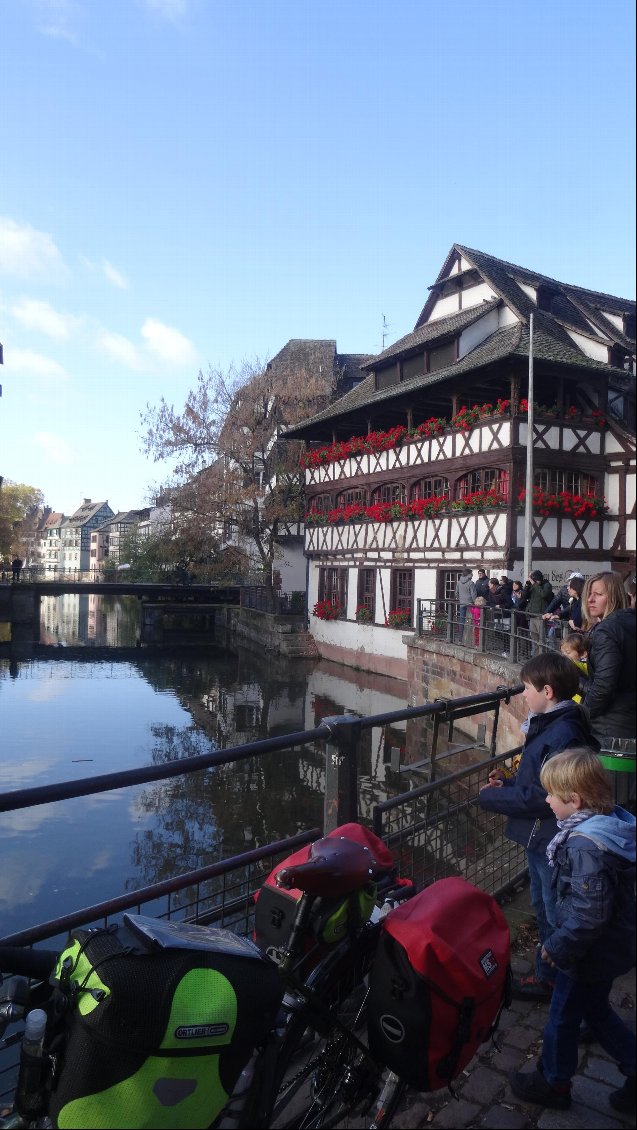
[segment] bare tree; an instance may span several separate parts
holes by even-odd
[[[174,464],[174,479],[171,486],[174,520],[178,523],[182,537],[188,529],[196,542],[208,541],[212,553],[228,542],[240,545],[248,539],[269,583],[278,537],[301,519],[303,512],[303,481],[299,469],[300,443],[282,440],[281,433],[284,426],[305,419],[328,404],[334,392],[335,374],[315,373],[305,368],[284,368],[257,360],[226,371],[210,368],[206,376],[200,371],[195,389],[190,392],[180,413],[162,399],[157,408],[148,405],[141,421],[146,430],[142,438],[143,450],[155,460],[171,460]]]

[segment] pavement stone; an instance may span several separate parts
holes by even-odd
[[[525,1114],[502,1103],[489,1108],[489,1109],[479,1123],[480,1127],[487,1127],[491,1130],[525,1130],[531,1126],[531,1123]]]
[[[622,1130],[627,1126],[634,1127],[635,1120],[625,1118],[609,1106],[609,1094],[623,1084],[623,1079],[615,1064],[596,1043],[580,1045],[577,1075],[573,1079],[573,1101],[569,1111],[557,1111],[522,1102],[514,1096],[508,1083],[510,1070],[533,1070],[541,1047],[541,1036],[548,1012],[547,1005],[516,1001],[503,1014],[496,1040],[484,1045],[453,1085],[458,1101],[450,1097],[445,1089],[426,1096],[408,1089],[401,1114],[395,1118],[396,1124],[414,1130],[424,1130],[429,1127],[453,1127],[459,1130],[587,1130]],[[517,894],[510,908],[504,907],[516,946],[513,963],[520,973],[528,972],[533,966],[534,947],[530,931],[519,933],[519,925],[530,923],[528,892],[527,888]],[[615,981],[610,1001],[628,1026],[635,1028],[635,968]],[[522,947],[527,939],[531,939],[525,951]]]

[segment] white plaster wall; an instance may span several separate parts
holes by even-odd
[[[507,306],[503,304],[498,309],[499,327],[504,328],[520,321],[513,311]]]
[[[435,304],[429,317],[427,322],[431,322],[440,318],[448,316],[459,311],[459,297],[457,293],[438,299]]]
[[[608,347],[585,336],[577,333],[567,327],[564,327],[571,338],[579,349],[587,356],[593,359],[598,360],[606,364],[608,363]]]
[[[537,303],[537,288],[527,283],[516,280],[517,285],[521,288],[526,295],[535,303]]]
[[[306,591],[306,559],[304,555],[304,548],[303,539],[298,542],[287,542],[278,546],[283,556],[275,559],[273,569],[280,571],[282,583],[281,592],[287,594],[296,591]]]
[[[460,256],[460,271],[468,270],[473,268],[473,264],[471,264],[464,256]]]
[[[348,574],[347,600],[346,615],[348,619],[355,619],[357,603],[358,577],[358,569],[355,567],[348,567]]]
[[[619,508],[619,485],[620,479],[619,475],[606,475],[605,482],[604,494],[611,513],[617,513]]]
[[[602,310],[601,312],[605,318],[609,321],[614,325],[623,333],[623,318],[619,315]]]
[[[414,584],[414,593],[415,607],[417,610],[417,601],[420,599],[430,599],[432,600],[436,598],[436,584],[437,570],[432,568],[428,569],[417,568],[415,571]]]
[[[636,495],[637,481],[634,466],[631,471],[627,474],[626,481],[626,494],[627,512],[630,513],[634,508],[636,500]]]
[[[392,629],[379,625],[361,624],[344,620],[324,621],[310,615],[310,633],[319,642],[323,641],[337,647],[392,659],[405,660],[407,655],[406,644],[401,640],[405,630]]]
[[[558,548],[557,533],[557,518],[547,518],[542,528],[542,534],[548,545]],[[520,546],[524,545],[524,537],[525,533],[524,524],[524,516],[522,515],[517,518],[517,542]],[[538,546],[537,538],[533,538],[533,547]],[[533,566],[541,569],[542,565],[535,565]]]
[[[459,341],[459,358],[463,357],[470,352],[478,345],[498,329],[498,310],[491,310],[485,317],[480,319],[462,331]]]
[[[318,600],[319,566],[315,562],[310,561],[308,580],[308,608],[310,612]],[[310,623],[314,624],[314,619],[310,618]]]
[[[464,310],[475,307],[485,301],[491,301],[498,296],[489,284],[482,282],[474,286],[468,288],[462,292],[462,309]]]
[[[387,567],[378,568],[377,578],[376,620],[384,624],[385,619],[391,608],[391,569]]]

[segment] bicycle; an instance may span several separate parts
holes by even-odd
[[[276,877],[278,886],[301,891],[287,944],[270,958],[276,960],[282,983],[282,1001],[276,1021],[244,1069],[227,1104],[210,1123],[214,1130],[283,1130],[287,1127],[302,1130],[356,1125],[379,1129],[390,1126],[407,1084],[372,1057],[367,1047],[365,1018],[368,978],[384,914],[416,892],[412,882],[399,879],[376,861],[368,848],[354,841],[333,836],[321,839],[312,844],[307,862],[287,867],[281,864]],[[0,965],[37,981],[29,996],[13,977],[8,1001],[0,999],[0,1039],[9,1023],[18,1022],[33,1004],[43,1003],[48,989],[44,983],[59,956],[53,951],[12,951],[0,948]],[[317,899],[348,898],[353,917],[359,893],[371,883],[376,884],[376,908],[369,921],[351,921],[343,940],[327,947],[312,939],[311,915]],[[53,1125],[46,1118],[29,1122],[12,1117],[0,1121],[0,1126]]]

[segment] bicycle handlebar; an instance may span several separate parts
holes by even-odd
[[[38,980],[47,980],[55,967],[58,956],[58,951],[38,950],[15,946],[0,946],[0,970]]]

